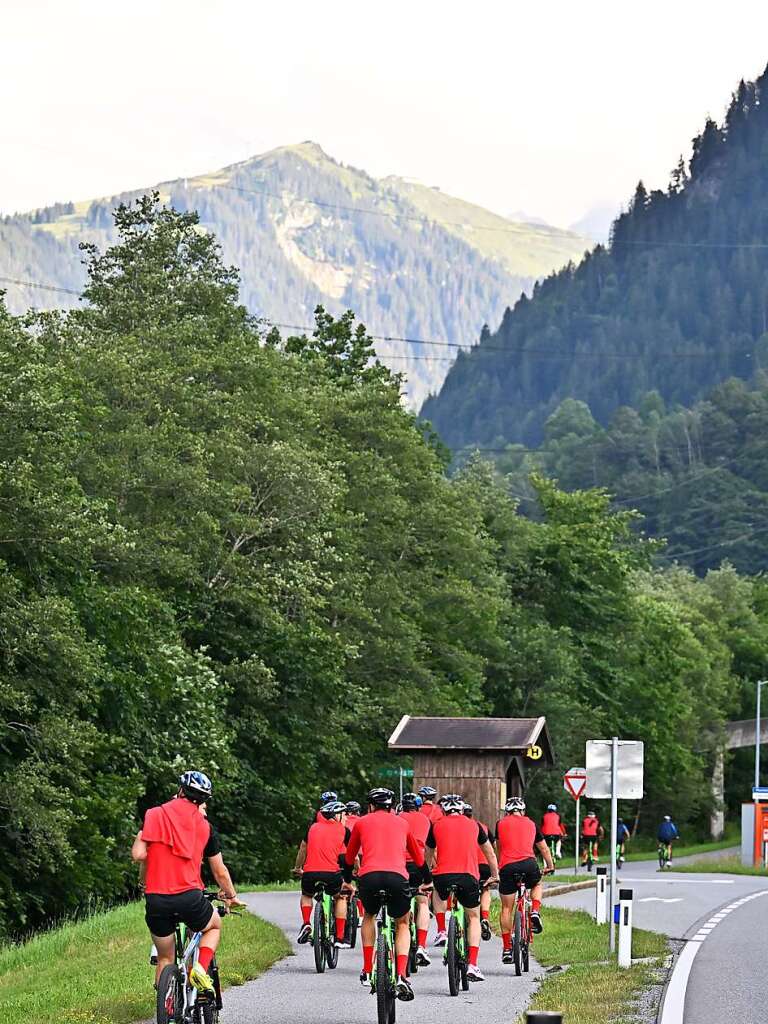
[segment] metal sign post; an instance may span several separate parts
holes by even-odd
[[[615,736],[610,740],[589,740],[586,745],[587,784],[586,795],[593,799],[611,799],[610,857],[609,908],[609,948],[612,953],[616,947],[616,938],[613,909],[615,904],[616,890],[617,799],[642,799],[643,793],[644,746],[641,741],[620,740]]]
[[[577,798],[576,803],[575,843],[575,874],[578,874],[579,870],[580,852],[580,798]]]

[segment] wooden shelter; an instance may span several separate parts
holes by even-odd
[[[553,754],[545,718],[447,718],[417,717],[406,715],[401,720],[389,740],[389,749],[411,754],[414,766],[413,790],[425,785],[433,786],[439,793],[458,792],[473,805],[476,817],[491,826],[495,823],[508,796],[524,794],[527,766],[553,766]]]

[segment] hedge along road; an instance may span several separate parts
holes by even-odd
[[[311,946],[294,944],[300,921],[298,892],[246,893],[241,897],[253,912],[282,928],[291,941],[295,953],[274,966],[257,980],[225,992],[222,1024],[283,1024],[287,1019],[293,1024],[316,1024],[319,1019],[342,1021],[346,1024],[374,1024],[377,1015],[375,998],[358,982],[363,959],[359,940],[355,950],[340,950],[338,969],[319,975],[315,972]],[[469,991],[453,998],[448,995],[447,973],[442,961],[442,950],[429,947],[432,964],[429,968],[421,968],[412,979],[415,995],[413,1003],[397,1002],[398,1021],[436,1024],[450,1018],[452,1024],[477,1024],[478,1020],[512,1020],[526,1008],[538,984],[539,965],[532,961],[530,974],[516,978],[513,967],[501,965],[501,942],[495,935],[490,941],[481,943],[479,964],[486,978],[486,982],[472,984]],[[224,935],[221,956],[226,958],[226,939]],[[430,943],[434,937],[434,923],[430,930]]]
[[[765,1019],[764,1009],[768,1002],[768,976],[765,971],[764,952],[768,945],[768,882],[762,877],[720,874],[659,873],[655,861],[627,862],[619,873],[621,887],[632,888],[634,896],[634,923],[638,927],[651,929],[686,942],[676,961],[666,994],[661,1024],[709,1024],[717,1020],[732,1020],[744,1024],[761,1024]],[[594,910],[595,894],[592,889],[553,898],[555,906]]]

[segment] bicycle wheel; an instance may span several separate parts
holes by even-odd
[[[156,1007],[156,1016],[157,1024],[174,1024],[180,1017],[183,1004],[183,997],[181,987],[181,977],[177,965],[171,964],[165,967],[161,973],[157,988]]]
[[[333,936],[326,936],[325,942],[326,944],[326,964],[328,969],[332,970],[336,968],[338,961],[339,952],[338,948],[335,944]]]
[[[520,912],[516,908],[515,913],[512,939],[513,957],[516,976],[520,976],[522,972],[522,962],[521,939],[522,925]]]
[[[663,871],[665,864],[665,851],[660,846],[658,850],[658,855],[659,869]]]
[[[326,943],[325,936],[325,916],[322,901],[316,900],[313,918],[313,948],[315,965],[317,973],[323,973],[325,969]]]
[[[353,895],[348,901],[347,922],[347,926],[345,938],[351,949],[355,948],[357,939],[357,935],[359,924],[356,899]]]
[[[380,931],[377,941],[376,952],[376,991],[378,1024],[393,1024],[395,1017],[395,997],[392,988],[390,960],[390,956],[385,935]]]
[[[460,977],[460,962],[456,921],[455,917],[452,914],[449,924],[447,936],[447,960],[446,958],[448,972],[449,990],[451,996],[457,996],[459,991]]]
[[[416,956],[417,948],[414,941],[412,940],[409,950],[408,963],[408,974],[411,975],[418,973],[418,966]]]
[[[201,1015],[202,1024],[218,1024],[219,1020],[219,1012],[214,1000],[198,1004],[202,1012]]]

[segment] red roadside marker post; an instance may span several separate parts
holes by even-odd
[[[575,874],[579,872],[580,850],[580,799],[587,785],[587,778],[586,769],[579,767],[575,767],[568,770],[564,776],[564,788],[574,799],[576,803],[575,848]]]

